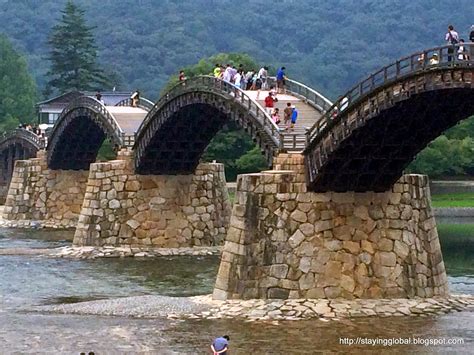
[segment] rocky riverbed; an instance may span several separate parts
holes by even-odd
[[[221,251],[221,247],[217,246],[207,247],[169,248],[163,248],[129,247],[131,246],[117,247],[108,246],[102,247],[85,247],[65,246],[56,248],[20,248],[16,247],[10,248],[0,248],[0,255],[37,255],[49,257],[77,259],[117,258],[131,257],[142,258],[173,256],[206,256],[219,255]]]
[[[326,321],[358,317],[418,316],[433,316],[458,311],[474,311],[474,295],[453,295],[446,297],[403,299],[360,299],[352,300],[300,299],[278,300],[233,300],[221,301],[213,300],[211,295],[188,297],[149,296],[124,297],[124,298],[35,307],[38,312],[109,316],[121,316],[143,318],[157,318],[228,319],[241,319],[251,321],[283,320],[319,319]]]
[[[190,247],[174,248],[132,247],[128,246],[118,247],[107,246],[103,247],[83,247],[67,246],[54,249],[50,254],[50,256],[65,258],[94,259],[103,257],[107,258],[120,257],[149,257],[172,256],[196,256],[219,255],[222,248],[217,246],[207,247]]]

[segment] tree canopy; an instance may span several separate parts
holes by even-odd
[[[53,27],[48,43],[51,47],[49,58],[51,62],[51,67],[47,75],[51,78],[48,84],[48,88],[54,88],[57,92],[61,93],[73,90],[97,90],[108,84],[107,80],[102,69],[100,69],[97,63],[97,48],[94,41],[94,37],[92,32],[93,28],[86,25],[84,15],[85,11],[76,6],[71,0],[66,3],[65,9],[62,12],[62,17],[59,23]]]
[[[41,1],[0,1],[0,27],[25,56],[40,89],[44,89],[49,79],[46,72],[57,73],[46,59],[49,50],[48,37],[52,40],[55,29],[63,29],[67,22],[62,21],[70,3],[77,8],[75,20],[82,19],[79,28],[85,28],[92,49],[85,57],[100,63],[115,86],[121,81],[125,90],[140,88],[145,97],[156,99],[171,77],[184,67],[188,77],[198,73],[209,73],[215,59],[201,60],[215,53],[231,52],[246,53],[262,64],[275,67],[286,65],[288,76],[319,90],[325,96],[335,99],[368,74],[401,57],[416,51],[443,44],[447,25],[452,23],[465,40],[472,22],[473,0],[454,0],[447,2],[432,0],[359,0],[316,1],[312,0],[242,0],[238,2],[207,0],[184,1],[180,0],[141,1],[129,0],[97,2],[82,0],[45,0]],[[462,123],[432,143],[421,153],[410,167],[411,171],[433,174],[474,174],[467,157],[474,126]],[[467,159],[442,159],[461,152]],[[241,158],[239,169],[247,166],[249,159]],[[101,83],[94,83],[86,89],[96,89]],[[212,145],[206,153],[207,159],[211,158]],[[460,150],[450,151],[455,144]],[[17,116],[26,117],[20,110]],[[116,73],[113,78],[107,73]]]
[[[229,122],[223,128],[212,140],[203,155],[202,160],[207,161],[211,161],[215,160],[225,164],[226,178],[230,181],[234,181],[237,175],[241,173],[256,172],[266,168],[267,162],[257,146],[252,141],[250,137],[244,130],[240,128],[233,122]],[[211,75],[216,64],[224,65],[229,64],[236,66],[242,64],[245,69],[257,69],[261,66],[257,61],[247,54],[241,53],[221,53],[210,57],[201,59],[197,64],[192,65],[182,68],[188,78],[200,75]],[[165,89],[178,82],[178,76],[174,75],[170,79]]]
[[[237,3],[226,0],[197,0],[189,1],[175,0],[145,1],[127,0],[98,2],[83,0],[74,0],[76,4],[86,11],[88,25],[94,27],[98,58],[105,68],[119,73],[126,90],[138,88],[148,97],[155,99],[171,76],[181,69],[215,53],[228,52],[248,53],[262,63],[276,67],[286,65],[288,76],[320,90],[325,96],[335,99],[368,74],[397,59],[418,50],[443,44],[447,24],[452,23],[464,39],[473,20],[474,4],[473,0],[454,0],[447,2],[432,0],[358,0],[317,1],[311,0],[242,0]],[[34,75],[41,89],[45,86],[49,64],[44,60],[49,49],[46,44],[52,25],[56,24],[68,0],[44,0],[40,1],[0,1],[0,28],[12,38],[16,46],[26,54]]]
[[[34,106],[36,99],[36,85],[29,73],[25,59],[14,50],[11,44],[4,35],[0,35],[0,133],[17,127],[19,123],[28,123],[33,121],[34,117]]]

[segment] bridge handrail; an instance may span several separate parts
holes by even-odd
[[[85,107],[103,116],[108,122],[113,129],[115,133],[123,146],[123,139],[124,133],[118,123],[114,116],[110,113],[104,105],[94,97],[88,96],[80,96],[69,104],[66,108],[64,108],[57,120],[50,137],[49,142],[52,142],[56,131],[57,123],[61,122],[63,118],[76,109]]]
[[[145,98],[140,98],[138,101],[138,105],[137,107],[141,108],[147,111],[149,111],[154,108],[154,103],[151,101]],[[115,105],[116,106],[121,106],[132,107],[132,100],[131,98],[127,98],[123,100],[122,100]]]
[[[449,67],[455,68],[468,67],[472,67],[474,63],[474,58],[460,60],[458,51],[460,44],[441,46],[425,50],[402,58],[392,63],[373,73],[353,87],[338,99],[326,112],[306,133],[306,146],[305,150],[307,150],[317,142],[323,132],[337,123],[342,119],[340,114],[355,105],[375,90],[394,82],[414,73],[434,70]],[[464,54],[469,55],[471,47],[474,47],[474,43],[464,43]],[[438,58],[438,62],[432,60],[435,54]]]
[[[1,136],[0,137],[0,144],[9,139],[16,136],[19,137],[23,138],[32,144],[40,149],[44,149],[45,147],[45,140],[40,136],[29,130],[22,128],[18,128],[7,132],[3,132]]]
[[[187,92],[194,91],[191,89],[202,88],[208,89],[214,92],[225,93],[228,98],[239,101],[252,113],[263,128],[272,138],[273,142],[280,148],[283,141],[278,125],[273,121],[268,113],[257,101],[253,99],[242,90],[231,83],[225,81],[215,77],[206,75],[193,77],[178,83],[171,87],[168,91],[164,93],[149,112],[138,129],[136,134],[140,134],[157,112],[171,99]],[[135,142],[138,142],[138,137],[135,137]]]
[[[297,81],[290,79],[286,79],[285,87],[286,91],[290,93],[295,96],[303,98],[307,103],[315,108],[322,113],[326,112],[333,104],[330,100],[317,91],[306,85]],[[274,85],[276,88],[276,77],[269,77],[269,85]]]

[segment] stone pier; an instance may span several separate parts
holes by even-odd
[[[221,244],[225,237],[229,223],[231,209],[227,191],[223,164],[200,164],[193,175],[173,176],[138,175],[134,173],[132,152],[122,151],[118,154],[121,160],[91,164],[84,201],[74,239],[74,244],[80,246],[123,246],[176,247],[205,246]]]
[[[72,227],[76,225],[83,201],[89,171],[51,170],[47,168],[46,152],[42,150],[37,152],[37,158],[16,161],[4,208],[3,218],[7,220],[45,221],[55,226],[64,227]]]
[[[239,176],[236,198],[213,295],[215,299],[288,298],[403,298],[440,296],[448,294],[447,280],[435,223],[430,204],[430,194],[427,176],[405,174],[389,191],[382,193],[367,192],[363,193],[313,193],[306,190],[304,171],[304,160],[303,156],[284,154],[275,159],[274,168],[279,170]]]

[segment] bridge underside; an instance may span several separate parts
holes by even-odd
[[[419,152],[444,131],[464,119],[474,114],[474,90],[467,88],[457,88],[423,92],[400,102],[372,117],[368,117],[363,125],[355,130],[328,156],[327,163],[322,166],[310,187],[315,192],[333,191],[337,192],[350,191],[375,191],[380,192],[388,190],[398,179],[402,175],[403,171]]]
[[[93,120],[87,116],[79,116],[66,125],[64,129],[58,137],[58,140],[48,146],[48,150],[51,150],[48,155],[48,167],[54,170],[88,170],[91,163],[95,162],[99,150],[106,136],[102,128]]]
[[[195,170],[204,151],[212,139],[223,126],[225,122],[229,120],[229,116],[221,111],[210,105],[197,103],[183,107],[164,122],[151,139],[141,157],[137,160],[136,173],[146,175],[185,175],[194,173]]]

